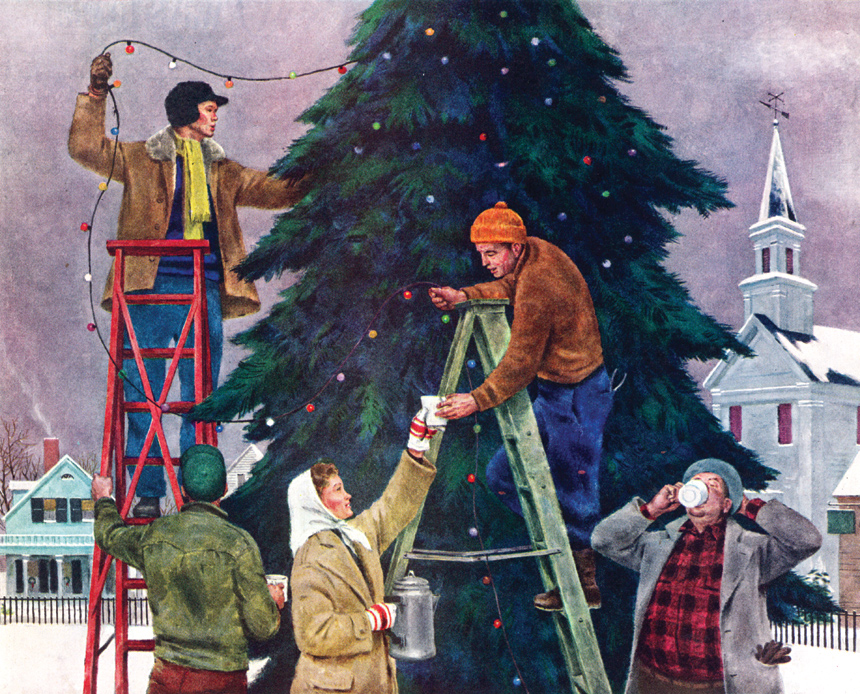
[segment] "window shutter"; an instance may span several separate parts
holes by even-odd
[[[31,498],[31,523],[44,523],[44,499],[40,498]]]
[[[64,523],[68,522],[68,515],[67,511],[68,505],[68,500],[65,498],[57,498],[56,501],[56,522],[60,523]]]
[[[778,444],[792,444],[792,412],[790,403],[778,404]]]
[[[730,406],[729,412],[730,430],[739,443],[742,439],[742,409],[740,405]]]

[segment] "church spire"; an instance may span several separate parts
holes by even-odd
[[[782,217],[794,222],[798,222],[793,202],[779,134],[779,120],[775,118],[773,122],[773,136],[764,191],[760,208],[759,222],[776,217]]]
[[[813,295],[817,288],[815,284],[802,277],[800,264],[801,244],[805,237],[805,227],[798,222],[791,194],[779,132],[779,117],[788,118],[788,113],[780,110],[781,95],[771,95],[770,103],[761,102],[774,112],[773,136],[764,190],[758,220],[749,230],[755,261],[755,273],[738,284],[743,293],[745,321],[753,315],[767,318],[779,330],[812,336],[813,328]]]

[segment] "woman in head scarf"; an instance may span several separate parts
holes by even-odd
[[[426,425],[427,411],[422,409],[412,420],[407,448],[382,496],[367,510],[352,519],[351,495],[347,493],[334,462],[322,461],[293,479],[288,490],[291,530],[290,543],[294,558],[291,581],[293,622],[296,643],[301,652],[291,690],[295,694],[333,690],[340,692],[390,694],[397,692],[395,663],[388,653],[388,642],[384,634],[396,617],[396,605],[384,603],[384,580],[379,557],[417,513],[435,476],[436,468],[424,455],[436,430]]]

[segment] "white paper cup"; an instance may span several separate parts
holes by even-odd
[[[282,585],[285,593],[286,593],[288,584],[288,578],[286,575],[278,574],[266,574],[265,577],[268,585]]]
[[[708,486],[701,480],[695,479],[684,484],[678,492],[678,499],[681,504],[687,508],[693,508],[701,505],[707,501],[709,494]]]
[[[436,414],[436,410],[443,397],[439,396],[426,395],[421,397],[422,408],[426,408],[428,412],[426,419],[426,425],[436,428],[444,428],[447,424],[447,419],[440,417]]]

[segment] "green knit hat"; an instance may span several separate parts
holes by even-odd
[[[200,444],[189,447],[182,455],[180,461],[183,478],[183,485],[188,496],[193,500],[210,502],[219,499],[224,495],[226,483],[226,465],[222,454],[214,445]]]

